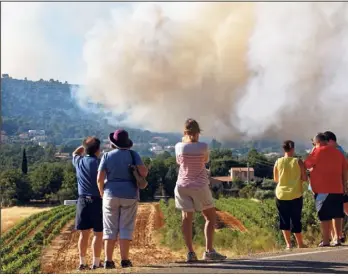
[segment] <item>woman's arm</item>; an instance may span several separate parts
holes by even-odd
[[[137,165],[137,169],[139,173],[142,177],[146,177],[148,174],[148,168],[144,165]]]
[[[301,175],[301,180],[303,181],[307,181],[308,179],[305,167],[303,162],[300,158],[298,161],[299,167],[300,165]]]
[[[104,185],[105,177],[106,175],[105,170],[101,170],[103,171],[98,171],[97,180],[98,187],[101,197],[103,197],[104,189]]]
[[[274,182],[278,183],[279,181],[278,171],[277,166],[277,161],[274,166],[273,172],[273,176]]]

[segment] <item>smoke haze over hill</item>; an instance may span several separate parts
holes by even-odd
[[[348,58],[348,3],[280,3],[171,3],[161,4],[143,3],[138,5],[128,14],[114,12],[110,18],[98,23],[88,35],[84,50],[84,58],[87,64],[87,89],[78,95],[103,104],[118,113],[128,112],[128,123],[137,126],[145,126],[151,129],[165,131],[176,131],[181,128],[186,117],[194,117],[200,121],[206,133],[221,138],[233,138],[241,135],[251,137],[289,137],[306,140],[318,131],[333,130],[342,138],[348,136],[346,125],[348,100],[347,84]]]
[[[159,131],[181,131],[183,122],[188,117],[193,117],[200,121],[205,135],[228,139],[241,137],[282,139],[288,138],[306,141],[318,131],[331,130],[337,133],[340,141],[348,136],[346,125],[348,97],[347,85],[348,57],[348,3],[275,3],[172,3],[3,3],[2,30],[2,69],[11,75],[32,78],[70,80],[69,76],[86,84],[74,95],[78,103],[91,102],[102,105],[117,115],[129,114],[121,124]],[[76,52],[80,58],[83,52],[84,61],[74,58]],[[67,40],[74,44],[66,44]]]

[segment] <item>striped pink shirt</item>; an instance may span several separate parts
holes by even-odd
[[[177,182],[176,184],[179,186],[188,187],[194,187],[192,188],[202,187],[209,184],[209,181],[207,171],[205,165],[208,161],[209,156],[208,145],[205,143],[200,142],[194,143],[183,143],[181,142],[175,145],[176,160],[180,167]]]

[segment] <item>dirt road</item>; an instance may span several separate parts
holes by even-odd
[[[147,203],[145,204],[140,204],[137,215],[135,230],[130,252],[130,257],[135,267],[141,267],[149,265],[163,265],[177,261],[184,261],[185,257],[185,253],[177,253],[170,249],[160,245],[159,237],[156,236],[157,231],[165,222],[158,203]],[[42,273],[74,273],[79,262],[77,244],[79,234],[73,230],[74,226],[73,221],[64,227],[61,233],[43,253],[42,260]],[[236,219],[227,213],[221,211],[217,211],[218,219],[217,228],[222,228],[226,227],[240,231],[246,231],[245,227]],[[119,251],[116,245],[113,258],[117,265],[120,262]],[[89,263],[92,258],[91,254],[91,250],[87,250],[87,259]],[[104,251],[100,259],[104,260]],[[92,238],[91,234],[89,245],[91,244]],[[103,269],[96,272],[105,272]],[[121,271],[115,270],[115,273]]]
[[[155,233],[164,223],[162,215],[159,208],[159,204],[154,203],[152,204],[140,204],[139,206],[133,240],[130,252],[130,258],[135,266],[139,265],[156,264],[162,264],[169,263],[182,258],[169,249],[161,247],[156,239]],[[60,235],[53,241],[51,246],[46,249],[42,257],[42,273],[55,273],[74,272],[79,262],[77,245],[78,237],[78,233],[73,230],[74,222],[71,222],[65,227]],[[114,254],[114,259],[116,263],[120,263],[119,251],[117,245]],[[88,262],[92,259],[91,250],[88,250],[87,257]],[[102,260],[104,260],[104,254],[102,251]],[[92,234],[89,243],[91,244],[92,238]]]

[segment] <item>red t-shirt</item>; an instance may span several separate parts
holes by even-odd
[[[343,186],[343,171],[348,169],[348,165],[346,160],[343,154],[339,150],[334,147],[328,146],[321,146],[323,147],[316,148],[307,158],[304,163],[307,169],[314,168],[310,175],[310,181],[312,189],[314,193],[323,193],[342,194],[344,193]]]

